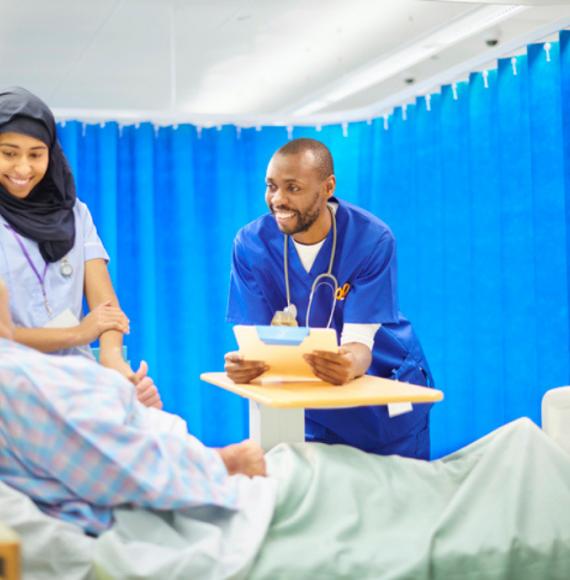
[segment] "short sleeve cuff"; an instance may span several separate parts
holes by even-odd
[[[96,259],[102,259],[109,263],[110,259],[109,256],[102,244],[93,242],[87,242],[84,247],[84,251],[85,261]]]
[[[355,342],[363,344],[369,348],[372,351],[374,343],[374,338],[377,332],[380,328],[382,324],[366,324],[344,323],[341,338],[341,345]]]

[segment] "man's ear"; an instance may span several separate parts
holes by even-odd
[[[336,178],[334,175],[330,175],[325,181],[325,187],[327,194],[327,199],[334,195],[334,194],[336,187]]]

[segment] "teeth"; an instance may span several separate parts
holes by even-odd
[[[17,185],[25,185],[30,181],[29,177],[28,179],[18,179],[13,177],[9,177],[10,181]]]

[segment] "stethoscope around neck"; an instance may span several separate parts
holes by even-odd
[[[326,328],[330,327],[335,310],[338,281],[332,272],[336,250],[337,238],[336,218],[335,213],[330,206],[327,206],[331,216],[332,224],[332,246],[329,264],[327,271],[317,276],[312,283],[309,296],[305,322],[305,326],[309,327],[310,314],[315,293],[319,286],[324,285],[332,288],[332,306]],[[284,312],[296,320],[297,314],[297,307],[291,302],[288,269],[288,256],[289,234],[284,237],[284,271],[285,285],[287,305]]]

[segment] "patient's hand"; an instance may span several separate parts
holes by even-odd
[[[217,450],[221,457],[230,475],[243,474],[250,477],[257,476],[266,476],[266,467],[263,449],[258,444],[251,440],[247,440],[240,443],[227,446]]]
[[[148,376],[148,364],[142,360],[138,370],[134,372],[129,364],[120,356],[107,356],[101,356],[101,362],[105,367],[114,369],[120,373],[132,383],[135,387],[138,401],[148,407],[154,407],[162,410],[163,406],[159,392],[152,378]]]
[[[151,377],[148,376],[148,365],[145,361],[141,361],[139,368],[135,373],[131,371],[130,376],[127,377],[135,386],[137,394],[137,399],[143,404],[148,407],[154,407],[162,410],[163,406],[159,392]]]
[[[241,384],[248,383],[268,370],[269,370],[269,366],[265,363],[261,361],[244,360],[242,356],[237,352],[230,352],[225,355],[225,370],[228,376],[234,383]]]

